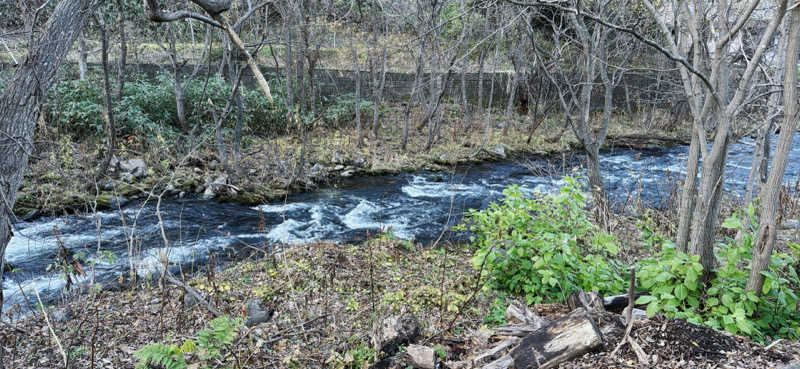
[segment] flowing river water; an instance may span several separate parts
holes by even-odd
[[[8,246],[6,258],[15,270],[6,273],[2,288],[6,300],[4,309],[36,302],[36,290],[46,302],[53,302],[69,293],[75,293],[92,278],[107,285],[114,285],[121,275],[128,275],[132,267],[141,278],[158,272],[165,257],[175,267],[190,272],[206,264],[212,256],[217,260],[231,259],[244,252],[253,252],[253,247],[296,245],[321,240],[357,242],[382,230],[389,230],[399,238],[429,242],[439,237],[446,228],[459,222],[464,211],[471,208],[483,208],[500,197],[503,189],[510,185],[520,185],[530,194],[551,192],[561,186],[561,176],[582,173],[580,155],[561,158],[535,158],[514,162],[488,163],[458,167],[453,172],[420,172],[349,179],[336,186],[287,197],[286,201],[253,207],[195,199],[166,200],[160,204],[162,231],[156,211],[156,201],[129,203],[120,210],[33,220],[15,223],[15,234]],[[617,149],[601,154],[601,164],[610,198],[617,204],[639,201],[652,206],[666,206],[676,184],[685,174],[686,147],[678,147],[649,151]],[[753,142],[747,139],[731,147],[726,175],[727,192],[738,196],[743,192],[752,159]],[[66,292],[66,280],[54,266],[61,248],[59,244],[73,257],[77,257],[87,274],[76,279],[78,287]],[[796,133],[785,180],[794,184],[800,173],[800,135]],[[458,234],[447,233],[445,237],[464,237]]]

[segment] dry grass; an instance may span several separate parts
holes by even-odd
[[[234,353],[242,367],[259,368],[362,367],[353,357],[372,362],[376,356],[369,337],[375,321],[391,315],[413,313],[422,323],[423,343],[441,342],[444,337],[479,328],[488,308],[487,297],[479,290],[475,290],[476,274],[469,265],[470,250],[452,245],[430,248],[394,240],[384,236],[360,245],[342,245],[318,243],[294,247],[264,259],[245,261],[234,265],[210,279],[206,276],[193,279],[190,284],[203,293],[219,309],[233,317],[242,316],[245,301],[256,298],[275,311],[271,321],[255,327],[236,347]],[[95,368],[129,368],[134,366],[133,351],[149,343],[160,341],[181,345],[185,339],[207,325],[212,316],[200,306],[188,311],[183,305],[182,291],[170,286],[162,292],[155,281],[133,290],[82,294],[64,306],[71,311],[72,319],[55,325],[55,331],[70,352],[76,352],[72,367],[90,367],[92,348],[95,353]],[[63,365],[42,314],[38,313],[30,318],[11,323],[25,334],[0,324],[0,332],[6,339],[8,368],[57,368]]]

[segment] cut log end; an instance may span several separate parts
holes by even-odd
[[[522,339],[520,343],[510,354],[513,360],[514,368],[519,369],[539,369],[554,368],[566,361],[602,346],[602,334],[590,318],[586,310],[581,308],[557,320],[550,325],[535,332]]]

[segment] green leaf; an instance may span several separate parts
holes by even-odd
[[[772,285],[772,279],[765,279],[764,283],[762,287],[762,294],[766,295],[767,294],[768,294],[771,289]]]
[[[740,219],[736,217],[728,217],[730,218],[726,218],[723,222],[722,227],[726,229],[741,229],[742,224]]]
[[[659,309],[658,301],[653,301],[648,304],[648,305],[646,309],[646,314],[648,318],[652,318],[656,314],[658,313]]]
[[[678,300],[682,301],[685,300],[688,295],[688,291],[687,287],[681,284],[681,285],[676,286],[675,289],[674,293]]]
[[[635,300],[635,304],[640,305],[648,304],[654,301],[655,301],[659,300],[654,296],[648,295],[645,295],[641,296]]]
[[[725,307],[733,308],[734,304],[733,297],[731,294],[727,293],[725,293],[724,295],[723,293],[721,300],[723,305],[727,306]]]

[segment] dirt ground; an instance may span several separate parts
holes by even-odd
[[[250,259],[189,279],[188,283],[224,314],[243,318],[246,302],[255,299],[272,312],[272,319],[241,333],[224,363],[237,368],[367,368],[385,356],[378,353],[372,341],[375,323],[393,315],[412,314],[420,321],[421,329],[415,343],[436,348],[441,355],[439,368],[447,368],[448,364],[469,359],[491,347],[503,338],[493,336],[492,325],[483,321],[491,312],[495,295],[483,289],[469,263],[471,250],[466,246],[445,244],[426,248],[382,235],[358,246],[320,243],[294,247],[276,255],[264,257],[258,252]],[[169,285],[165,288],[157,281],[142,281],[135,289],[80,294],[49,310],[48,319],[40,312],[24,317],[10,313],[11,322],[0,324],[6,364],[10,368],[64,368],[64,359],[58,346],[62,346],[73,368],[116,368],[133,368],[136,362],[132,354],[145,345],[155,342],[180,345],[207,325],[213,316],[201,305],[191,306],[182,289]],[[562,368],[778,368],[800,357],[800,345],[795,342],[779,342],[769,347],[680,320],[669,320],[657,317],[635,323],[631,335],[648,356],[649,364],[642,364],[626,343],[613,358],[610,354],[621,338],[625,328],[613,313],[604,313],[598,321],[606,339],[603,348],[562,364]],[[540,316],[553,320],[569,312],[565,305],[541,304],[532,308]]]

